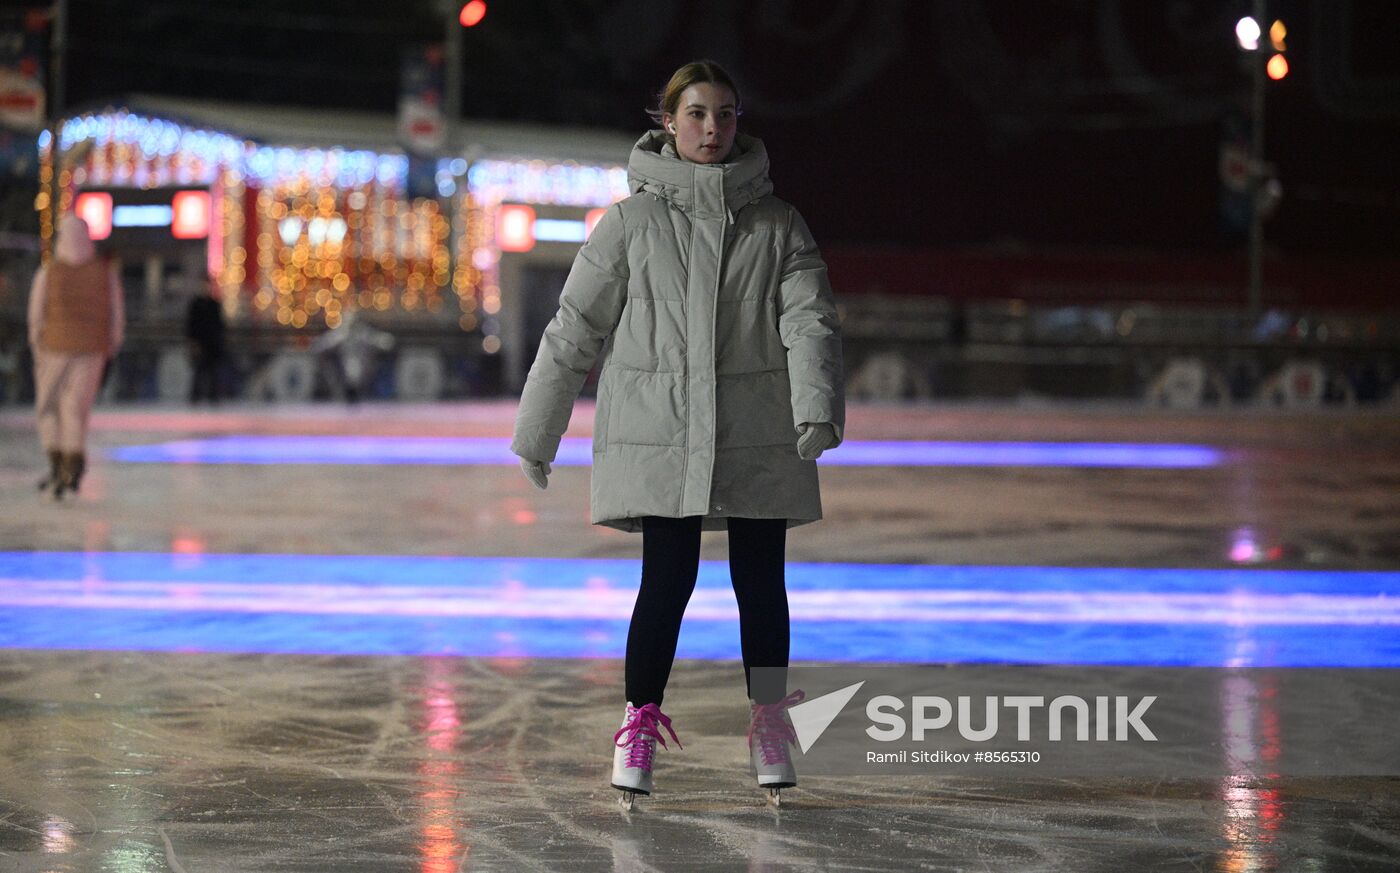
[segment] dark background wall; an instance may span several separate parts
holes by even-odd
[[[1250,5],[1238,0],[934,0],[747,0],[492,0],[485,23],[467,32],[465,114],[491,118],[599,125],[640,133],[649,124],[642,110],[676,64],[703,55],[726,63],[745,91],[745,128],[768,142],[778,193],[799,205],[822,241],[930,247],[1000,244],[1222,251],[1239,244],[1218,222],[1218,150],[1225,118],[1248,104],[1232,24]],[[442,19],[429,1],[303,0],[72,0],[70,104],[91,103],[139,91],[238,100],[394,111],[400,54],[406,47],[442,37]],[[1273,0],[1270,12],[1286,21],[1292,73],[1269,88],[1267,154],[1278,166],[1286,197],[1268,232],[1272,244],[1287,253],[1380,256],[1400,251],[1400,4],[1384,0]]]

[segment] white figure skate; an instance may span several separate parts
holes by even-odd
[[[805,693],[798,689],[780,701],[770,704],[751,703],[751,722],[747,736],[750,754],[751,772],[756,778],[760,787],[768,791],[768,803],[781,808],[781,789],[794,786],[798,783],[788,744],[796,742],[795,731],[786,717],[786,709],[805,699]]]
[[[631,811],[637,795],[649,796],[653,789],[652,769],[657,742],[668,749],[658,727],[664,727],[682,749],[678,738],[670,726],[671,721],[653,702],[638,709],[628,701],[621,729],[614,734],[614,750],[611,785],[622,792],[619,800],[624,809]]]

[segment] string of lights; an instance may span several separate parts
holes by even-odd
[[[209,275],[221,290],[227,315],[246,313],[298,329],[319,323],[334,329],[349,309],[439,313],[448,288],[457,297],[461,330],[482,332],[484,351],[499,350],[500,250],[496,224],[501,205],[510,202],[602,208],[628,195],[626,169],[534,160],[481,160],[470,164],[463,158],[442,158],[435,167],[436,197],[409,197],[407,155],[348,148],[302,148],[261,143],[119,108],[70,118],[60,129],[56,152],[50,139],[41,140],[41,182],[58,176],[59,210],[70,208],[75,193],[86,187],[208,186],[211,190],[212,220],[208,256]],[[40,205],[44,239],[52,236],[53,214],[46,199]]]

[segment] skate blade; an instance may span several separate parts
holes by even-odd
[[[782,803],[781,788],[769,788],[767,794],[767,803],[774,808],[782,808]]]
[[[611,787],[625,793],[630,792],[643,797],[649,796],[650,792],[647,790],[641,788],[624,785],[619,785],[615,783],[610,783]]]
[[[633,809],[635,800],[638,796],[647,797],[650,792],[639,788],[620,785],[612,783],[612,787],[620,791],[619,802],[623,809],[630,812]]]

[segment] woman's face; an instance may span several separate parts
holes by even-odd
[[[733,145],[737,127],[737,116],[734,94],[726,86],[704,82],[691,85],[682,92],[677,112],[674,116],[668,113],[663,115],[663,122],[675,138],[677,151],[683,159],[705,164],[722,162],[728,157]]]

